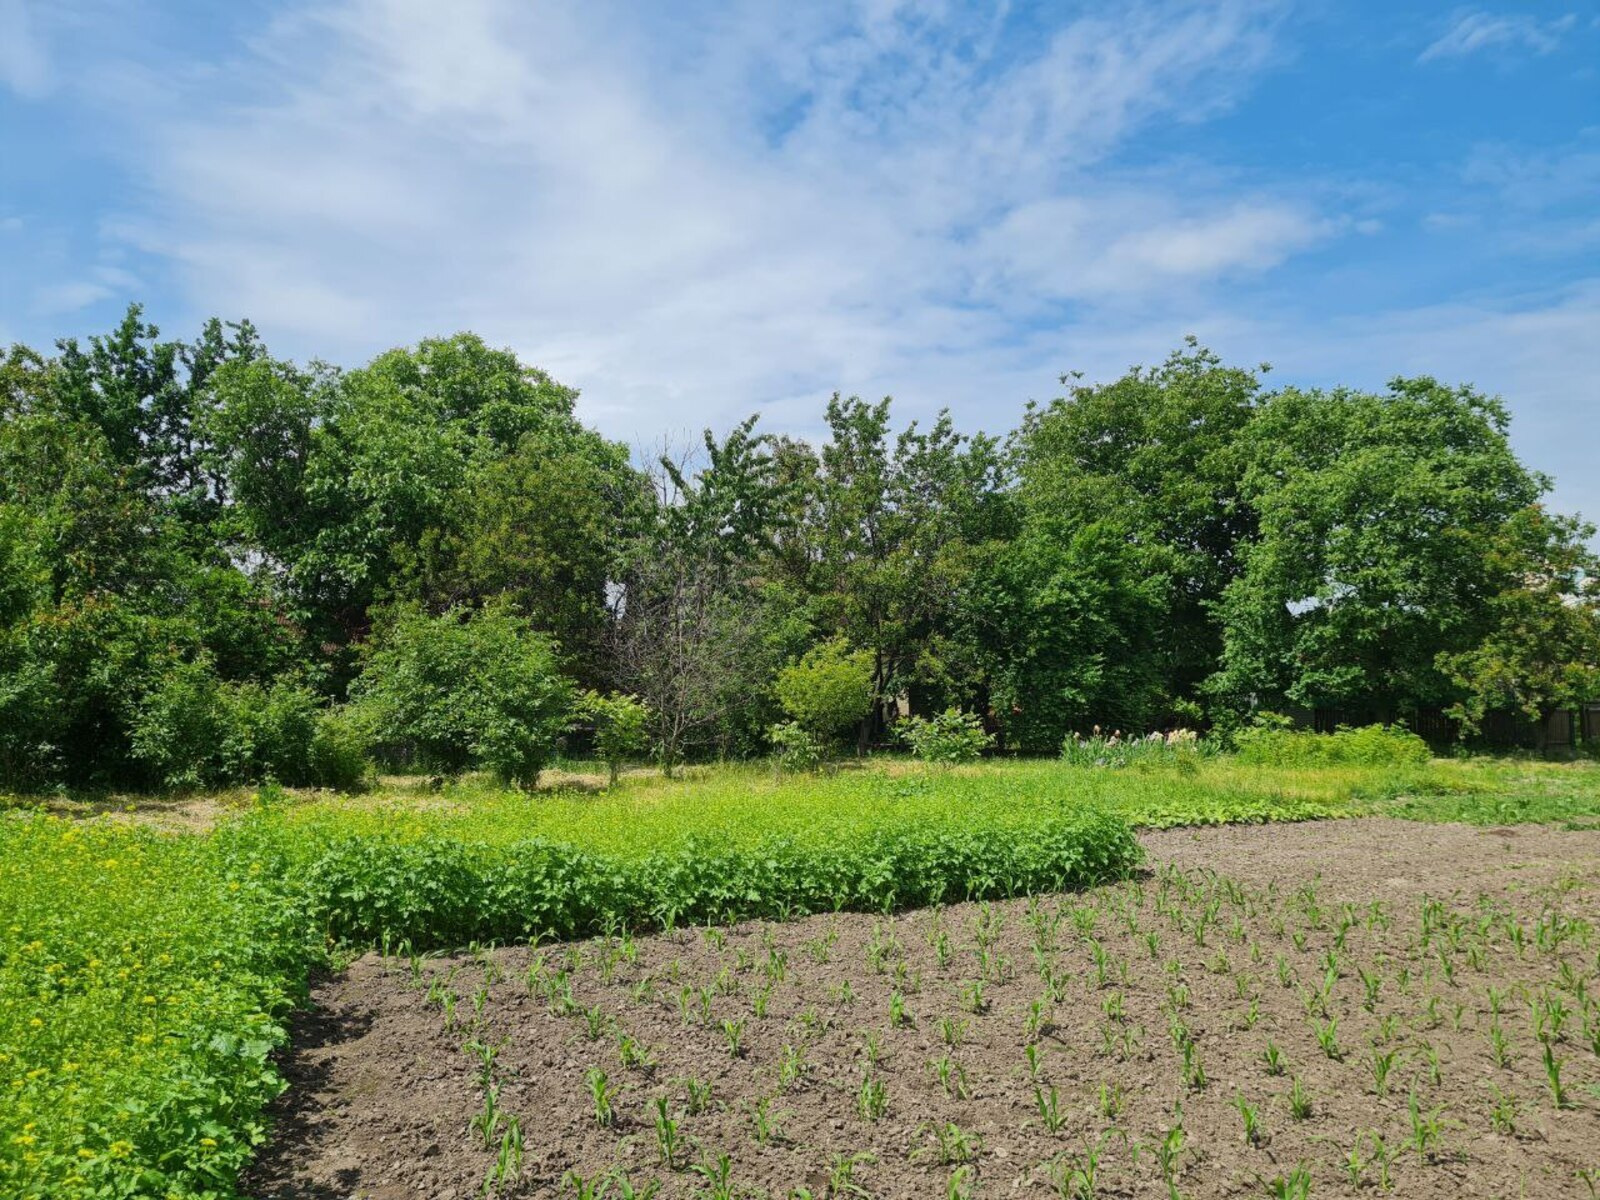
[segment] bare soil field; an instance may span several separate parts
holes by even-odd
[[[1501,829],[1365,820],[1166,831],[1145,836],[1150,861],[1138,879],[1085,893],[876,916],[848,914],[417,959],[370,955],[318,984],[297,1029],[276,1131],[244,1185],[257,1197],[662,1196],[878,1197],[1039,1196],[1206,1198],[1241,1196],[1587,1197],[1600,1178],[1600,833],[1527,826]]]

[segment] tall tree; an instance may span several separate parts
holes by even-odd
[[[1192,698],[1213,667],[1223,634],[1213,607],[1240,570],[1240,552],[1255,537],[1255,511],[1239,492],[1244,463],[1241,441],[1261,398],[1258,374],[1226,365],[1192,338],[1156,369],[1135,368],[1108,385],[1073,385],[1067,395],[1027,414],[1017,436],[1019,487],[1027,527],[1057,544],[1067,545],[1079,530],[1094,528],[1127,548],[1129,570],[1161,593],[1161,636],[1140,646],[1151,659],[1137,670],[1141,678],[1153,678],[1168,701]]]
[[[1392,717],[1417,706],[1449,703],[1455,691],[1438,664],[1440,654],[1469,648],[1486,634],[1489,600],[1497,588],[1490,554],[1507,523],[1536,500],[1548,482],[1522,465],[1509,447],[1505,406],[1467,387],[1453,388],[1423,378],[1394,380],[1384,394],[1287,390],[1272,395],[1251,425],[1243,496],[1259,515],[1260,535],[1245,550],[1242,570],[1216,606],[1226,635],[1219,668],[1209,687],[1235,704],[1333,706]]]

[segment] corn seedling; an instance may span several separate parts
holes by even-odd
[[[884,1114],[887,1107],[887,1099],[886,1084],[869,1074],[864,1074],[857,1095],[857,1106],[859,1114],[869,1121],[878,1121]]]
[[[728,1154],[722,1153],[716,1159],[696,1164],[691,1164],[689,1169],[702,1177],[705,1182],[705,1189],[702,1193],[706,1200],[732,1200],[735,1194],[731,1177],[731,1160]]]
[[[678,1170],[677,1162],[682,1145],[682,1140],[679,1130],[679,1123],[670,1115],[668,1102],[665,1097],[658,1097],[654,1103],[654,1125],[657,1147],[658,1161],[669,1170]]]
[[[1265,1182],[1267,1194],[1275,1200],[1308,1200],[1311,1190],[1312,1177],[1306,1164],[1301,1162],[1286,1175],[1281,1175],[1270,1181]]]
[[[1058,1091],[1053,1085],[1047,1092],[1035,1084],[1034,1090],[1035,1102],[1042,1124],[1051,1133],[1058,1132],[1066,1120],[1066,1114],[1061,1110]]]
[[[933,1145],[928,1148],[937,1162],[947,1166],[969,1163],[974,1159],[981,1148],[982,1140],[977,1134],[964,1131],[954,1122],[933,1122],[921,1127],[923,1132],[932,1134]]]
[[[930,1062],[929,1066],[935,1078],[947,1095],[956,1099],[969,1099],[971,1094],[964,1069],[947,1054]]]
[[[1306,1120],[1312,1115],[1313,1109],[1312,1101],[1309,1093],[1305,1088],[1302,1081],[1298,1076],[1294,1076],[1291,1081],[1291,1087],[1287,1097],[1289,1110],[1292,1119],[1299,1121]]]
[[[1246,1144],[1253,1146],[1260,1144],[1262,1134],[1259,1108],[1248,1103],[1242,1095],[1235,1095],[1233,1105],[1239,1113],[1243,1128],[1243,1134]]]
[[[1438,1106],[1430,1110],[1423,1107],[1414,1089],[1408,1094],[1408,1111],[1411,1128],[1411,1138],[1409,1144],[1416,1152],[1419,1159],[1427,1159],[1441,1139],[1444,1127],[1443,1112],[1445,1106]]]
[[[593,1112],[597,1125],[604,1127],[611,1127],[616,1119],[612,1102],[617,1092],[616,1086],[610,1083],[607,1074],[601,1069],[597,1067],[590,1069],[585,1076],[592,1102]]]
[[[1568,1096],[1561,1079],[1562,1061],[1555,1058],[1551,1041],[1543,1041],[1542,1046],[1542,1060],[1553,1103],[1558,1110],[1571,1107]]]

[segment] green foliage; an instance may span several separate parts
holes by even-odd
[[[1107,736],[1096,725],[1090,737],[1085,738],[1075,732],[1069,735],[1061,744],[1061,759],[1075,766],[1107,767],[1192,765],[1199,756],[1210,749],[1193,730],[1179,729],[1164,733],[1154,733],[1141,737],[1131,736],[1124,738],[1118,730]]]
[[[1236,737],[1238,755],[1243,762],[1281,765],[1357,764],[1372,765],[1413,765],[1425,763],[1432,757],[1427,742],[1409,731],[1392,725],[1372,725],[1356,728],[1342,727],[1332,734],[1319,734],[1309,731],[1258,726],[1241,731]]]
[[[1467,649],[1481,640],[1490,619],[1485,600],[1496,592],[1497,573],[1491,552],[1506,525],[1536,501],[1547,483],[1522,465],[1509,447],[1505,406],[1467,387],[1453,389],[1423,378],[1394,380],[1384,394],[1285,390],[1272,395],[1254,416],[1245,443],[1243,500],[1258,512],[1259,535],[1237,551],[1242,570],[1226,587],[1216,607],[1225,635],[1218,670],[1206,686],[1212,694],[1243,706],[1249,696],[1272,706],[1284,701],[1309,707],[1387,705],[1392,709],[1453,701],[1452,685],[1438,665],[1441,656]]]
[[[980,716],[951,708],[930,718],[912,716],[901,722],[895,731],[918,758],[926,762],[951,765],[976,761],[993,743],[993,736],[985,731]]]
[[[607,763],[611,785],[616,785],[621,767],[627,759],[648,749],[651,714],[649,707],[636,697],[623,694],[601,695],[591,690],[578,700],[576,713],[593,723],[596,748],[602,760]]]
[[[273,359],[248,323],[207,322],[191,341],[164,339],[136,306],[108,333],[41,354],[16,346],[0,358],[0,783],[15,788],[220,785],[238,779],[356,780],[359,729],[334,713],[364,663],[381,662],[394,613],[503,613],[549,641],[554,669],[582,689],[641,700],[661,765],[762,754],[770,727],[788,717],[826,744],[853,727],[860,750],[887,741],[888,700],[904,698],[915,712],[982,711],[1005,749],[1050,755],[1093,722],[1133,732],[1196,724],[1226,738],[1258,706],[1337,709],[1353,723],[1439,707],[1469,734],[1498,731],[1504,710],[1538,722],[1600,689],[1599,563],[1584,547],[1589,528],[1541,508],[1548,482],[1515,459],[1500,401],[1429,379],[1395,379],[1384,392],[1263,390],[1261,373],[1230,367],[1192,341],[1159,365],[1095,385],[1064,378],[1065,396],[1029,411],[1010,440],[957,433],[948,415],[896,428],[889,403],[833,396],[816,443],[757,432],[755,417],[636,470],[627,451],[577,421],[574,390],[470,333],[424,340],[349,370]],[[527,781],[549,753],[547,722],[482,702],[461,713],[392,695],[360,704],[363,715],[411,723],[383,729],[392,758],[456,770],[475,762]]]
[[[475,612],[453,610],[434,618],[414,608],[400,609],[376,638],[352,690],[354,704],[378,742],[395,752],[409,753],[424,765],[454,774],[477,765],[512,783],[532,786],[555,753],[557,737],[569,726],[575,708],[571,682],[560,673],[553,644],[502,605]]]
[[[1003,632],[991,648],[1012,728],[1007,735],[1029,750],[1052,752],[1070,729],[1098,719],[1125,728],[1148,728],[1164,703],[1190,696],[1213,669],[1224,633],[1213,606],[1239,572],[1239,552],[1255,535],[1256,513],[1240,497],[1244,439],[1260,405],[1258,375],[1226,366],[1192,339],[1156,369],[1137,368],[1105,385],[1085,385],[1070,376],[1068,395],[1028,414],[1016,438],[1022,528],[1001,562]]]
[[[1470,649],[1441,653],[1438,664],[1463,695],[1450,711],[1470,733],[1479,731],[1489,710],[1507,708],[1541,724],[1557,708],[1573,708],[1600,695],[1600,559],[1585,548],[1583,539],[1594,536],[1594,527],[1550,516],[1534,507],[1514,516],[1497,540],[1489,563],[1502,580],[1500,589],[1489,602],[1489,626],[1482,640]]]
[[[835,638],[809,651],[796,663],[789,665],[779,672],[774,687],[779,702],[795,723],[819,739],[833,737],[863,720],[871,710],[873,699],[873,661],[870,652],[852,649],[844,638]]]
[[[82,824],[30,814],[0,818],[0,996],[0,1078],[7,1100],[0,1108],[0,1193],[22,1200],[63,1198],[226,1194],[231,1180],[266,1134],[264,1108],[285,1086],[269,1054],[286,1040],[282,1020],[300,995],[314,945],[282,877],[265,870],[240,839],[162,836],[127,824]]]
[[[231,683],[218,678],[207,659],[169,668],[140,702],[131,722],[132,754],[147,766],[162,787],[188,790],[271,780],[293,786],[326,786],[349,790],[360,785],[367,770],[367,740],[357,724],[346,714],[325,706],[308,687],[287,679],[265,686],[254,683]]]
[[[806,772],[818,770],[824,759],[825,748],[814,734],[794,720],[776,724],[770,727],[768,735],[780,769],[795,772]]]

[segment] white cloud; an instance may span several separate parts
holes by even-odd
[[[34,26],[27,0],[0,0],[0,84],[29,99],[41,97],[49,91],[51,83],[49,59],[43,42]]]
[[[202,104],[180,89],[152,120],[149,79],[132,81],[142,110],[137,156],[153,200],[115,225],[135,247],[174,263],[198,313],[250,314],[280,351],[350,358],[431,333],[470,326],[585,390],[584,410],[614,433],[723,422],[755,407],[814,420],[817,397],[837,387],[953,395],[947,380],[960,377],[981,394],[1054,375],[1046,343],[1062,344],[1063,300],[1133,307],[1135,324],[1202,296],[1219,281],[1257,275],[1338,231],[1307,196],[1248,192],[1192,163],[1182,176],[1112,170],[1107,159],[1145,127],[1199,121],[1228,108],[1274,56],[1275,7],[1248,3],[1150,5],[1071,21],[1049,33],[1005,31],[1003,13],[830,3],[785,14],[753,1],[676,19],[636,5],[534,6],[491,0],[441,7],[416,0],[353,0],[280,16],[240,61],[223,64],[239,98],[229,102],[206,74]]]
[[[1528,14],[1492,14],[1477,10],[1461,10],[1455,14],[1448,29],[1420,53],[1419,61],[1461,57],[1496,48],[1522,49],[1538,54],[1548,54],[1557,48],[1563,35],[1575,26],[1577,20],[1570,14],[1551,20],[1543,20]]]
[[[46,316],[56,316],[74,313],[97,303],[120,295],[127,300],[133,299],[140,280],[125,270],[107,264],[90,269],[87,278],[58,282],[38,288],[33,295],[32,308],[35,313]]]

